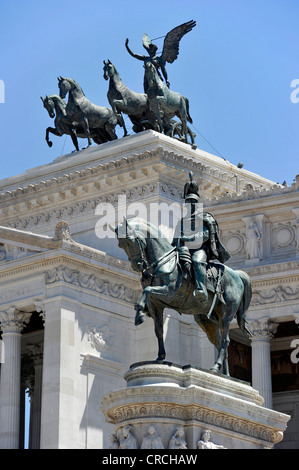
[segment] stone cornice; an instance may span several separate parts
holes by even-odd
[[[136,294],[140,295],[140,285],[139,278],[133,271],[128,261],[120,260],[103,252],[75,242],[70,239],[62,239],[56,230],[54,238],[42,236],[5,228],[0,231],[7,241],[11,238],[21,246],[24,241],[29,245],[33,242],[36,246],[43,245],[44,251],[37,253],[29,253],[26,257],[5,261],[0,264],[0,282],[4,283],[46,273],[46,283],[52,283],[58,280],[100,293],[129,302],[136,302]]]
[[[193,158],[165,150],[161,146],[154,150],[146,151],[116,160],[85,168],[37,182],[30,183],[25,186],[3,192],[0,196],[0,204],[11,202],[26,198],[31,199],[38,196],[46,195],[54,189],[56,193],[71,188],[71,192],[74,197],[79,186],[87,185],[89,183],[99,183],[102,177],[107,178],[126,174],[128,180],[141,178],[148,179],[148,172],[158,172],[169,171],[169,167],[181,172],[182,183],[185,183],[187,171],[193,170],[196,177],[205,182],[214,185],[220,185],[220,187],[227,188],[231,193],[235,188],[235,176],[236,172],[242,175],[242,171],[230,164],[225,166],[221,169],[217,168],[214,162],[210,164],[201,162],[199,158]],[[246,171],[244,178],[240,180],[240,184],[243,189],[248,182],[255,188],[261,187],[269,189],[271,186],[271,182]]]
[[[273,205],[282,204],[286,205],[290,204],[294,204],[294,200],[298,200],[299,205],[299,185],[298,182],[289,187],[282,187],[274,184],[272,188],[263,189],[257,188],[252,191],[252,188],[244,189],[241,194],[232,194],[226,193],[225,195],[205,200],[205,205],[210,208],[214,208],[216,211],[220,209],[225,210],[226,206],[229,213],[233,210],[237,213],[240,212],[244,213],[247,208],[252,211],[252,206],[258,211],[260,210],[256,206],[257,200],[263,200],[263,204]],[[242,206],[239,206],[241,202]]]

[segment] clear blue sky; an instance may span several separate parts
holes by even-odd
[[[172,28],[193,18],[197,23],[196,28],[181,40],[179,59],[167,67],[171,88],[188,97],[194,125],[199,132],[196,141],[199,148],[215,154],[219,153],[233,164],[244,163],[244,168],[281,183],[285,180],[290,185],[299,171],[299,105],[291,102],[291,82],[299,77],[299,1],[294,0],[152,0],[148,2],[131,0],[0,0],[0,78],[5,84],[5,103],[0,103],[0,142],[1,162],[0,179],[21,173],[27,169],[50,162],[62,154],[69,153],[73,148],[70,138],[52,136],[53,148],[48,148],[45,139],[45,129],[54,124],[41,103],[40,96],[58,93],[57,76],[61,75],[73,78],[80,84],[88,98],[97,105],[106,106],[108,84],[103,78],[103,60],[110,59],[116,66],[125,84],[135,91],[143,91],[143,64],[131,57],[125,50],[125,38],[129,37],[131,49],[143,54],[142,37],[145,31],[152,39],[164,35]],[[158,39],[157,43],[162,51],[163,39]]]

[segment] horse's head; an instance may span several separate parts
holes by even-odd
[[[103,69],[104,71],[104,72],[103,76],[105,80],[107,80],[113,76],[115,72],[115,68],[114,66],[108,58],[108,62],[103,61],[104,65]]]
[[[58,85],[60,92],[59,94],[60,98],[64,99],[69,91],[71,91],[72,87],[72,83],[71,82],[68,78],[64,78],[60,76],[61,77],[57,77],[58,81]]]
[[[42,96],[41,99],[43,103],[44,107],[48,112],[50,117],[53,118],[55,117],[55,107],[53,99],[47,95],[46,96],[43,100]]]
[[[142,271],[144,268],[144,264],[145,244],[143,238],[139,232],[139,226],[137,226],[131,221],[125,220],[116,227],[115,232],[118,239],[118,246],[125,251],[128,257],[133,269],[138,272]]]

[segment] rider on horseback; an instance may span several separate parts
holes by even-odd
[[[184,198],[187,205],[187,215],[183,217],[177,226],[173,240],[172,245],[177,247],[180,254],[180,259],[188,270],[188,258],[192,262],[193,270],[195,277],[196,288],[192,294],[202,301],[206,301],[208,297],[207,290],[207,275],[206,270],[208,261],[216,259],[223,263],[229,259],[230,255],[220,241],[219,236],[218,225],[214,217],[209,213],[202,210],[202,205],[198,204],[200,199],[198,184],[192,180],[192,172],[189,172],[190,182],[185,183],[184,192]]]

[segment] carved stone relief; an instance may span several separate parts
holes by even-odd
[[[110,329],[107,325],[103,325],[99,327],[98,328],[94,326],[88,325],[87,336],[88,334],[88,340],[90,343],[91,347],[101,354],[101,352],[110,348],[111,348],[111,339],[113,335],[113,334],[110,330]]]
[[[299,287],[286,285],[288,286],[280,285],[267,290],[254,290],[252,299],[251,304],[252,306],[257,305],[262,305],[290,301],[299,300]]]
[[[296,249],[297,241],[297,226],[290,223],[283,224],[279,223],[277,224],[273,224],[272,228],[271,241],[271,246],[272,252],[276,252],[287,251]]]
[[[233,259],[234,258],[241,258],[245,257],[245,233],[244,233],[239,230],[238,230],[234,232],[230,231],[222,237],[226,248],[229,252]]]
[[[64,282],[85,288],[110,297],[130,303],[135,303],[136,296],[136,292],[122,284],[117,284],[112,281],[95,276],[95,275],[82,272],[61,266],[52,269],[46,272],[46,283],[49,284],[57,282]]]
[[[5,244],[0,244],[0,262],[5,262],[15,260],[21,258],[37,253],[37,252],[20,246]]]

